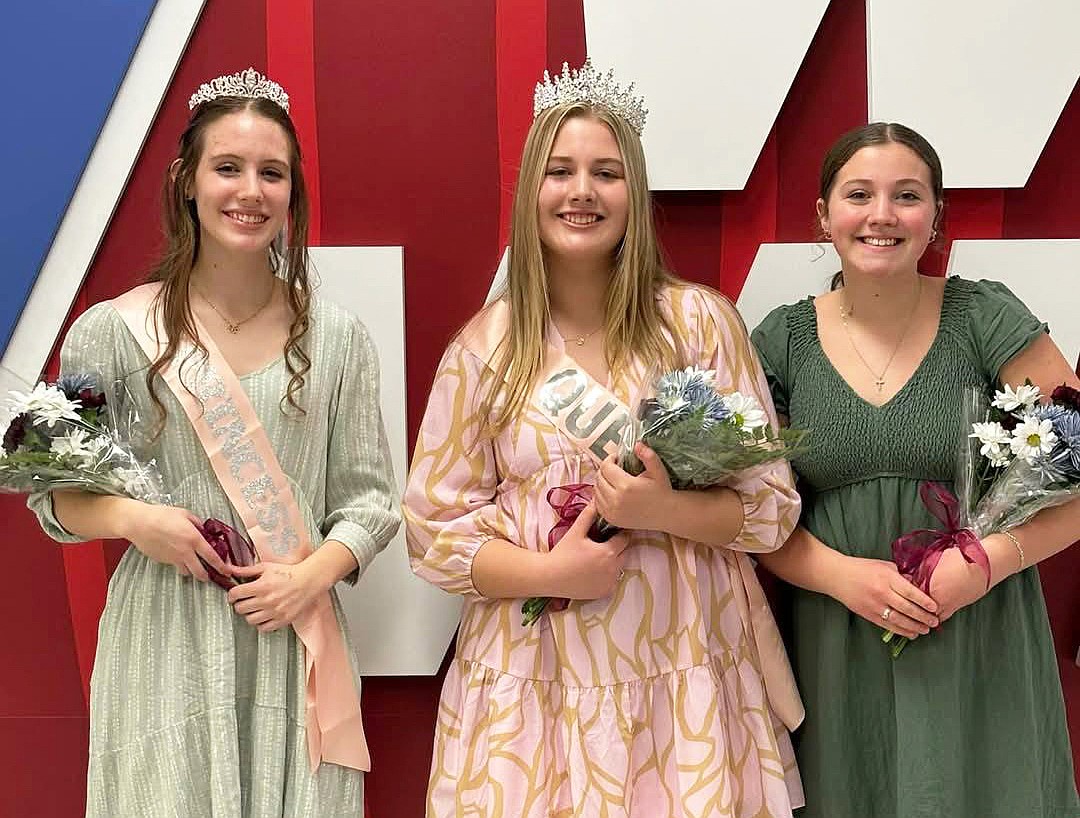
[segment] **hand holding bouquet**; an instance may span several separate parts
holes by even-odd
[[[958,492],[974,511],[970,524],[980,537],[1008,530],[1023,524],[1041,510],[1067,502],[1080,494],[1080,391],[1062,384],[1052,392],[1049,403],[1041,404],[1042,395],[1038,387],[1028,383],[1014,390],[1008,385],[996,393],[989,409],[973,401],[972,414],[982,414],[984,422],[974,422]]]
[[[961,451],[956,496],[939,484],[925,483],[919,488],[924,504],[943,523],[943,530],[919,530],[902,536],[893,543],[893,557],[902,575],[926,593],[938,562],[947,548],[958,547],[967,561],[981,566],[990,582],[990,563],[980,541],[992,533],[1006,532],[1030,520],[1038,511],[1080,498],[1080,391],[1063,385],[1054,390],[1049,404],[1039,404],[1042,396],[1038,387],[1028,383],[1015,388],[1007,384],[996,393],[989,406],[981,392],[969,394],[964,415],[970,432]],[[909,641],[887,630],[882,636],[896,659]]]
[[[644,400],[639,409],[639,420],[628,425],[622,439],[618,459],[622,468],[632,475],[642,474],[644,466],[633,450],[639,440],[653,450],[662,462],[674,490],[703,489],[719,485],[745,469],[792,457],[800,451],[805,432],[793,429],[772,430],[764,411],[754,398],[736,392],[723,396],[715,390],[715,371],[690,367],[662,375],[655,384],[655,397]],[[549,535],[549,546],[553,547],[591,497],[591,485],[574,484],[555,488],[548,493],[548,500],[560,518]],[[552,601],[544,596],[527,599],[522,607],[523,625],[533,624]],[[618,532],[619,528],[599,518],[588,535],[596,541],[605,541]],[[560,609],[565,607],[565,601],[556,601]]]
[[[100,494],[125,496],[153,504],[171,504],[170,496],[163,490],[161,475],[152,459],[141,459],[134,453],[140,418],[118,382],[110,400],[94,374],[65,375],[52,384],[40,382],[29,393],[11,392],[8,407],[13,416],[5,428],[0,456],[0,492],[17,493],[70,489]],[[209,519],[197,527],[204,538],[226,564],[251,565],[256,559],[253,546],[238,531],[217,520]],[[211,579],[222,588],[232,587],[237,581],[207,567]]]

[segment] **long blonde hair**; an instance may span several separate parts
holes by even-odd
[[[677,281],[664,264],[653,223],[644,154],[640,140],[627,123],[602,107],[573,102],[548,109],[537,115],[526,138],[512,210],[507,281],[500,296],[509,304],[509,326],[493,360],[495,388],[487,389],[480,405],[480,416],[488,422],[487,434],[498,435],[520,412],[543,366],[549,298],[546,267],[539,233],[538,197],[554,142],[563,123],[574,117],[592,118],[605,124],[613,133],[622,156],[628,192],[628,221],[625,235],[615,251],[605,310],[605,358],[612,373],[618,372],[634,354],[658,361],[664,369],[678,367],[686,356],[680,340],[657,303],[660,288]]]

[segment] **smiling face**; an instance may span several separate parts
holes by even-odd
[[[545,255],[552,260],[562,259],[577,261],[593,259],[609,265],[626,232],[629,209],[629,197],[624,164],[615,136],[607,125],[592,117],[574,116],[564,121],[555,138],[538,195],[538,216],[539,236]]]
[[[822,229],[829,234],[846,270],[881,277],[914,273],[920,258],[931,240],[939,205],[933,190],[930,168],[912,149],[894,141],[859,148],[836,174],[827,199],[818,199],[817,209]]]
[[[206,127],[202,148],[189,193],[194,199],[199,222],[201,247],[209,251],[264,253],[281,230],[288,216],[291,190],[289,141],[283,127],[249,109],[223,116]]]

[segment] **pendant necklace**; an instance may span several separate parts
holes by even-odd
[[[233,321],[221,312],[207,297],[200,288],[192,284],[192,286],[205,303],[221,318],[225,325],[227,332],[231,334],[237,334],[241,326],[250,321],[260,314],[269,304],[272,299],[274,292],[273,282],[271,282],[271,286],[267,299],[254,312],[245,318],[239,321]]]
[[[905,323],[904,329],[883,368],[880,372],[875,371],[870,365],[856,344],[848,323],[848,319],[853,313],[853,307],[847,305],[841,296],[840,316],[843,328],[853,350],[863,365],[874,378],[877,393],[882,393],[886,383],[885,376],[910,329],[915,312],[921,300],[922,280],[921,274],[918,278],[916,298]]]

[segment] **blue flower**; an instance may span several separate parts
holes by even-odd
[[[698,412],[702,417],[702,426],[706,429],[729,418],[731,413],[714,388],[714,371],[688,367],[686,369],[669,372],[659,378],[656,385],[656,396],[644,403],[642,417],[648,430],[671,424]]]
[[[62,375],[56,380],[56,385],[64,394],[68,399],[73,401],[80,399],[80,393],[86,390],[97,391],[97,379],[91,375],[79,373]]]
[[[1049,457],[1055,468],[1076,479],[1080,479],[1080,413],[1065,408],[1060,415],[1053,419],[1054,430],[1058,438],[1057,444]]]

